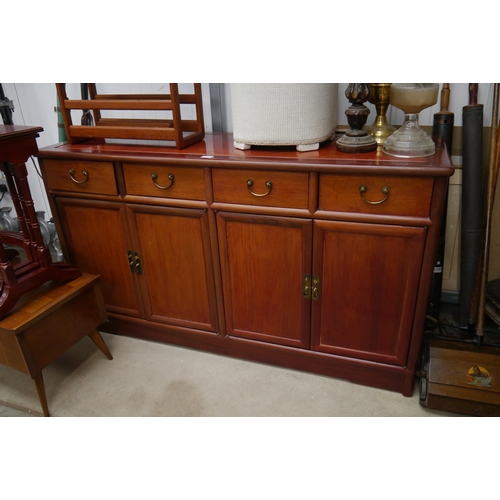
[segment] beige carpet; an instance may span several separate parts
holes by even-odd
[[[418,403],[418,390],[411,399],[400,394],[353,384],[342,380],[240,360],[178,347],[107,334],[102,335],[114,357],[110,362],[87,337],[44,370],[43,374],[51,416],[66,417],[174,416],[213,417],[243,416],[282,417],[333,416],[354,417],[359,416],[398,417],[462,416],[421,407]],[[34,384],[28,376],[0,364],[0,405],[19,409],[37,416],[42,414]]]

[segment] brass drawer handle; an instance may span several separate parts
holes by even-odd
[[[248,179],[246,183],[247,185],[248,191],[254,196],[258,197],[262,197],[267,196],[271,191],[273,183],[270,181],[269,180],[265,182],[265,186],[269,189],[268,190],[267,192],[261,194],[253,192],[250,188],[254,185],[254,181],[252,179]]]
[[[168,175],[169,180],[171,181],[169,185],[167,186],[163,186],[158,184],[156,181],[158,178],[158,174],[156,173],[152,173],[152,180],[154,185],[158,188],[164,190],[168,189],[173,186],[174,180],[174,174],[171,173],[169,174]]]
[[[74,177],[76,172],[75,171],[74,169],[70,169],[69,171],[69,175],[72,181],[78,184],[84,184],[88,179],[88,172],[87,170],[83,170],[82,172],[84,176],[85,177],[83,181],[79,181]]]
[[[378,205],[382,203],[388,199],[390,192],[390,188],[387,186],[383,186],[381,190],[382,192],[385,196],[384,198],[378,201],[370,201],[365,198],[364,199],[363,193],[364,193],[368,190],[367,186],[363,184],[363,185],[359,186],[360,195],[363,201],[364,201],[369,204],[374,205]]]

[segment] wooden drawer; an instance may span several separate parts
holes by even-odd
[[[319,210],[328,211],[409,216],[416,217],[428,217],[429,213],[433,187],[433,179],[424,177],[408,177],[388,176],[320,174]]]
[[[304,209],[308,209],[308,200],[309,180],[308,173],[302,172],[293,172],[246,170],[216,169],[212,169],[214,196],[215,202],[278,207]]]
[[[169,166],[161,166],[149,164],[125,164],[124,162],[123,167],[126,189],[127,194],[132,195],[157,197],[172,198],[179,198],[193,200],[206,200],[204,168],[196,168]]]
[[[118,195],[113,165],[111,162],[87,161],[72,161],[45,159],[43,162],[48,189],[90,193],[108,195]]]

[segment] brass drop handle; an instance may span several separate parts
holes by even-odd
[[[82,172],[84,176],[84,180],[80,181],[79,181],[74,177],[76,172],[75,171],[74,169],[70,169],[69,171],[69,175],[72,181],[78,184],[84,184],[88,179],[88,172],[87,170],[83,170]]]
[[[363,193],[365,193],[368,189],[368,188],[365,184],[359,186],[360,196],[362,200],[369,204],[374,205],[378,205],[384,202],[388,199],[390,192],[390,188],[387,186],[383,186],[381,190],[382,192],[385,196],[384,198],[378,201],[371,201],[364,198]]]
[[[250,188],[254,185],[254,181],[252,179],[248,179],[246,183],[247,185],[248,191],[254,196],[258,197],[262,197],[267,196],[271,191],[273,183],[270,181],[269,180],[265,182],[265,186],[269,189],[268,190],[267,192],[261,194],[253,192]]]
[[[158,178],[158,174],[155,172],[151,175],[153,183],[157,188],[164,190],[168,189],[173,186],[174,180],[174,174],[171,173],[169,174],[168,175],[169,180],[171,181],[169,185],[167,186],[163,186],[157,183],[156,181]]]

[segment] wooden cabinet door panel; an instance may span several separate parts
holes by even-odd
[[[138,238],[134,246],[140,254],[143,274],[140,278],[144,296],[150,298],[146,305],[147,315],[156,321],[211,331],[217,331],[217,307],[215,301],[215,289],[207,212],[203,210],[148,206],[144,205],[128,205],[128,212],[132,230],[132,236]]]
[[[424,228],[326,221],[316,221],[314,231],[313,274],[318,275],[321,283],[320,300],[313,301],[312,340],[312,349],[325,352],[405,366],[408,344],[410,338],[419,283],[422,258],[426,232]]]
[[[141,301],[137,294],[139,290],[136,280],[130,270],[127,253],[131,245],[127,232],[125,205],[120,203],[94,201],[69,198],[55,198],[64,236],[64,245],[69,255],[70,262],[84,272],[101,275],[101,285],[105,302],[109,311],[136,316],[142,315]]]
[[[217,218],[227,331],[229,335],[279,344],[308,348],[310,340],[310,301],[302,297],[302,285],[304,274],[310,273],[312,224],[311,220],[282,217],[260,216],[219,212]]]

